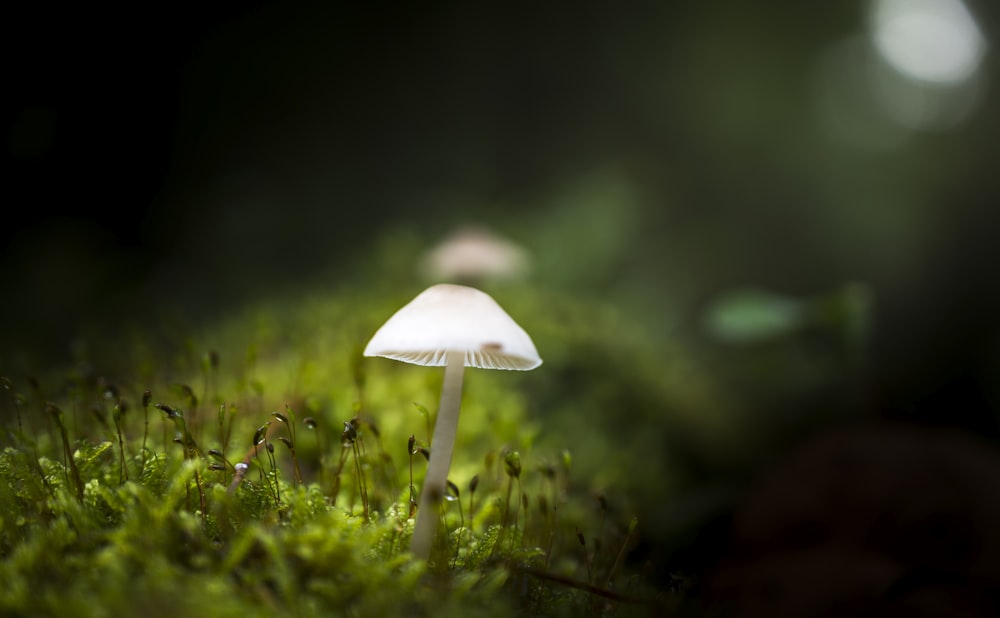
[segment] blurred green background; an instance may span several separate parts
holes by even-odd
[[[594,408],[618,407],[609,419],[580,418],[621,448],[687,449],[688,482],[705,490],[662,517],[704,519],[720,495],[706,479],[753,474],[747,463],[775,452],[811,427],[836,419],[869,416],[960,427],[997,438],[1000,285],[994,252],[1000,186],[994,157],[998,138],[996,7],[986,2],[726,2],[707,3],[224,3],[202,8],[68,8],[58,13],[25,4],[4,21],[9,81],[4,105],[6,193],[0,264],[0,337],[6,374],[73,360],[75,336],[90,326],[155,321],[165,313],[195,323],[221,319],[255,301],[288,302],[325,288],[399,287],[404,298],[424,285],[399,274],[462,223],[486,225],[522,246],[533,259],[528,286],[543,307],[546,294],[586,311],[563,323],[585,329],[591,312],[607,317],[597,333],[563,333],[604,354],[598,361],[552,356],[536,405],[554,407],[584,392]],[[732,440],[676,433],[676,414],[702,415],[705,408],[718,412],[695,432],[742,433],[755,457],[732,453]],[[619,350],[608,339],[611,324],[631,337]],[[646,355],[634,371],[628,365],[633,344]]]

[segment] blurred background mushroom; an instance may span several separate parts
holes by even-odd
[[[424,255],[421,264],[421,272],[426,278],[434,281],[473,285],[492,280],[515,279],[525,276],[529,269],[529,256],[524,248],[484,227],[466,224],[454,230]]]

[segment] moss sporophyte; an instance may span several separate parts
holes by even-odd
[[[431,309],[407,335],[391,321],[372,338],[382,320],[405,303],[385,307],[381,292],[359,310],[357,297],[342,303],[254,312],[227,328],[195,332],[190,344],[169,353],[143,345],[113,348],[114,355],[81,358],[80,364],[17,380],[0,380],[0,616],[71,616],[194,613],[208,606],[214,616],[242,618],[275,613],[300,616],[433,614],[439,616],[596,615],[614,604],[620,618],[658,607],[656,592],[634,569],[633,536],[618,516],[632,509],[614,498],[624,490],[594,480],[560,451],[567,443],[584,444],[552,415],[585,405],[573,393],[551,399],[546,384],[564,374],[532,373],[522,391],[511,374],[472,372],[464,385],[464,366],[529,370],[541,363],[531,339],[482,291],[454,286],[435,286],[407,309]],[[514,288],[504,288],[538,343],[552,335],[548,320]],[[363,356],[370,339],[369,353],[440,365],[444,370],[424,370]],[[205,357],[214,383],[183,389],[202,370]],[[546,432],[524,415],[530,406],[546,411]],[[200,346],[223,350],[215,361],[196,352]],[[441,398],[441,409],[429,411],[417,401]],[[456,428],[462,394],[465,419],[461,436]]]
[[[475,288],[450,284],[438,284],[428,288],[399,310],[374,334],[364,351],[364,356],[377,356],[419,365],[445,367],[439,410],[432,437],[430,458],[420,497],[416,523],[410,549],[414,557],[425,560],[430,556],[439,517],[439,507],[447,492],[447,478],[451,463],[458,423],[465,366],[490,369],[531,370],[543,363],[530,337],[488,294]]]

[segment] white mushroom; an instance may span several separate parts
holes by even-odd
[[[458,281],[473,281],[489,279],[506,279],[519,277],[528,270],[529,261],[527,251],[514,243],[482,227],[474,226],[466,226],[456,230],[424,256],[421,265],[424,274],[432,279]]]
[[[427,289],[395,313],[373,336],[364,351],[364,356],[378,356],[420,365],[445,366],[440,405],[431,444],[431,454],[420,500],[417,520],[410,550],[419,559],[429,558],[438,519],[438,506],[444,494],[453,451],[458,422],[465,366],[492,369],[531,370],[543,363],[530,337],[489,295],[475,288],[450,284],[437,284]]]

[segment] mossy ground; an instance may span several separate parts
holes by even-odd
[[[438,546],[428,564],[412,560],[407,548],[442,376],[438,370],[360,356],[365,340],[389,314],[408,300],[411,290],[337,292],[255,307],[209,327],[122,331],[85,340],[72,367],[3,379],[4,446],[0,458],[0,607],[5,615],[39,616],[282,615],[305,616],[457,615],[647,615],[679,605],[677,591],[659,589],[629,557],[642,528],[628,499],[628,466],[614,454],[616,440],[593,421],[594,408],[607,404],[590,389],[567,399],[554,375],[585,374],[614,357],[639,340],[608,310],[512,286],[497,297],[535,337],[547,365],[534,373],[473,371],[467,376],[449,499],[442,512]],[[629,371],[633,381],[643,383],[642,372]]]

